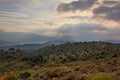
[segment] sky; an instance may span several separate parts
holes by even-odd
[[[120,40],[120,0],[0,0],[0,31],[8,32],[12,33],[13,32],[18,32],[23,33],[23,32],[27,33],[31,33],[44,36],[53,37],[64,36],[68,36],[72,37],[73,40],[78,41],[100,40],[106,40],[110,39],[115,40]]]

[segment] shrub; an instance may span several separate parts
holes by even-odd
[[[28,72],[22,72],[24,73],[20,73],[19,76],[21,79],[26,79],[30,77],[32,75]]]
[[[52,79],[52,78],[57,77],[59,76],[57,72],[53,71],[47,71],[46,74],[46,76]]]
[[[61,79],[62,80],[81,80],[80,76],[78,74],[74,73],[69,73],[71,74],[64,75],[66,76]]]
[[[11,74],[10,74],[8,75],[7,75],[1,78],[0,80],[19,80],[15,75]]]
[[[99,74],[95,74],[90,77],[90,80],[116,80],[116,79],[113,75],[105,73],[97,73]]]
[[[9,48],[9,51],[15,51],[15,49],[13,48]]]

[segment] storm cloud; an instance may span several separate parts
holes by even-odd
[[[81,10],[81,11],[86,10],[90,8],[94,5],[97,0],[77,0],[79,1],[74,1],[70,3],[62,3],[58,5],[57,10],[57,11],[62,12],[72,11]]]
[[[82,12],[83,11],[88,10],[93,13],[93,17],[98,18],[109,20],[118,21],[120,21],[120,1],[119,0],[111,1],[106,0],[102,1],[98,0],[76,0],[78,1],[73,1],[70,3],[62,3],[57,6],[57,10],[58,12],[62,12],[77,11],[78,10]],[[101,2],[103,3],[101,4],[96,4],[100,2]],[[94,5],[97,5],[95,8]]]
[[[96,17],[98,17],[109,20],[120,21],[120,3],[116,3],[116,5],[111,7],[102,5],[102,6],[97,7],[99,8],[94,9],[94,11],[93,12]]]
[[[118,0],[107,0],[103,1],[103,4],[108,5],[113,5],[118,3],[120,1]]]

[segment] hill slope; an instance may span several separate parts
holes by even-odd
[[[54,79],[61,80],[100,80],[98,79],[107,80],[120,80],[120,44],[115,44],[103,42],[85,42],[83,43],[79,42],[69,43],[70,42],[63,44],[59,45],[55,45],[44,47],[32,52],[28,52],[19,50],[10,49],[9,51],[5,51],[1,50],[0,53],[0,76],[2,76],[2,78],[10,78],[10,76],[11,74],[13,78],[18,78],[14,80],[18,80],[28,79],[35,80],[50,80]],[[7,76],[4,75],[8,74],[7,75]]]
[[[32,33],[18,32],[9,32],[1,31],[0,29],[0,37],[3,41],[7,40],[9,42],[17,42],[18,45],[25,44],[29,44],[42,43],[48,41],[54,41],[59,40],[60,42],[60,40],[64,41],[68,41],[72,40],[71,37],[67,36],[63,36],[59,37],[58,36],[54,37],[45,36],[37,34]]]
[[[11,46],[7,44],[7,46],[4,46],[0,47],[0,49],[7,50],[9,50],[11,48],[23,50],[27,50],[25,51],[30,50],[34,50],[48,46],[54,45],[58,45],[68,42],[66,41],[49,41],[44,43],[38,44],[31,44],[17,45]]]

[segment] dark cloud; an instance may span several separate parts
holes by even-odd
[[[90,24],[82,23],[84,24],[71,25],[64,25],[64,26],[59,28],[59,31],[64,33],[65,32],[69,32],[70,30],[70,32],[75,30],[76,34],[78,32],[79,33],[81,31],[95,31],[93,30],[103,31],[107,30],[104,26],[95,24]]]
[[[99,7],[98,7],[93,10],[94,16],[92,17],[97,17],[109,20],[120,21],[120,1],[118,0],[113,1],[109,0],[110,1],[106,0],[101,4],[99,4]],[[80,0],[76,1],[72,1],[71,3],[60,3],[62,4],[58,5],[57,10],[59,12],[65,12],[72,11],[81,10],[81,11],[90,9],[98,0]],[[78,16],[74,16],[76,17],[69,17],[74,19],[75,18],[81,18]]]
[[[81,10],[86,10],[90,8],[94,5],[97,0],[77,0],[79,1],[74,1],[70,3],[61,3],[59,6],[58,4],[57,11],[62,12],[72,11]]]
[[[108,5],[113,5],[118,3],[120,1],[116,0],[111,1],[113,0],[106,0],[108,1],[103,1],[103,4]]]
[[[116,5],[111,7],[110,6],[106,6],[104,5],[97,7],[99,8],[94,9],[94,11],[93,12],[96,17],[100,17],[108,20],[120,21],[120,3],[116,3]],[[112,3],[112,2],[111,1],[111,3]]]
[[[84,19],[89,17],[83,16],[66,16],[68,17],[63,17],[61,18],[70,19]]]

